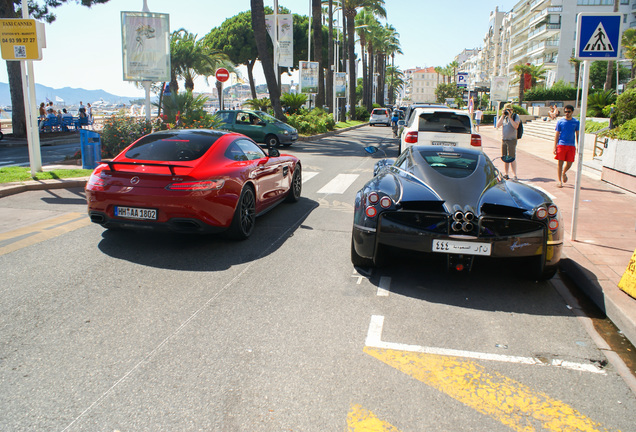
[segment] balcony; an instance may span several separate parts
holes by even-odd
[[[541,22],[546,18],[548,14],[548,10],[544,9],[543,11],[538,14],[533,18],[530,20],[528,26],[531,27],[535,26]]]
[[[540,36],[549,36],[554,34],[560,31],[561,24],[545,24],[533,30],[528,33],[528,40],[536,39]]]
[[[534,0],[530,5],[530,10],[532,11],[537,10],[541,10],[545,8],[548,4],[549,2],[546,0]]]

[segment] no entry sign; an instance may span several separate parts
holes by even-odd
[[[216,79],[221,82],[226,82],[229,78],[229,71],[224,68],[220,68],[216,70],[215,75]]]

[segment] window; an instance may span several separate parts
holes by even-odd
[[[267,157],[263,151],[258,145],[251,141],[246,139],[237,139],[233,144],[237,145],[245,156],[247,158],[241,160],[254,160],[263,158]]]
[[[613,6],[614,4],[614,0],[577,0],[577,5],[587,6],[604,5],[608,5]]]
[[[182,132],[174,132],[156,133],[148,135],[141,139],[132,147],[126,152],[125,157],[130,159],[152,161],[188,161],[195,160],[203,156],[214,143],[223,133],[212,133],[200,131]]]
[[[454,178],[463,178],[467,177],[475,171],[479,156],[475,154],[465,154],[453,152],[427,151],[420,151],[419,154],[429,166],[439,173],[447,177]]]
[[[419,121],[418,130],[426,132],[462,133],[471,133],[471,126],[470,119],[467,115],[452,113],[454,112],[433,112],[431,113],[422,113],[419,117]]]

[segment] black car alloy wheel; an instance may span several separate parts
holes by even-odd
[[[237,205],[232,223],[229,230],[230,236],[237,239],[245,239],[249,237],[253,231],[255,224],[256,215],[255,208],[255,197],[253,189],[247,185],[242,192]]]
[[[301,166],[297,165],[294,172],[291,182],[290,189],[286,199],[289,202],[297,202],[300,198],[302,190],[302,175]]]

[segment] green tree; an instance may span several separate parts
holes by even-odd
[[[631,79],[634,79],[636,72],[636,29],[630,28],[625,31],[622,36],[621,42],[621,46],[623,50],[625,57],[630,59],[632,61],[631,74]]]
[[[442,83],[437,86],[435,90],[436,100],[439,103],[445,103],[447,98],[457,99],[462,97],[463,91],[457,87],[456,83]]]
[[[356,100],[356,80],[355,65],[356,61],[355,56],[355,19],[358,10],[364,7],[368,7],[375,14],[384,18],[386,17],[386,11],[384,8],[384,0],[342,0],[343,10],[346,22],[347,36],[347,58],[349,65],[349,98],[351,106],[351,113],[355,112],[354,107]]]
[[[598,117],[602,116],[603,108],[614,103],[616,100],[616,95],[614,89],[607,90],[609,91],[601,90],[596,92],[589,95],[587,101],[587,115],[593,117]]]
[[[258,57],[258,54],[251,19],[251,11],[245,11],[225,20],[220,27],[214,28],[204,37],[203,41],[210,49],[223,52],[235,64],[242,64],[246,66],[251,93],[254,99],[257,97],[253,69]]]
[[[300,93],[285,93],[281,95],[281,102],[284,107],[287,108],[287,113],[292,114],[296,114],[300,109],[307,101],[307,95]]]
[[[12,106],[12,124],[14,137],[26,137],[26,116],[21,75],[21,67],[19,61],[6,61],[7,70]],[[29,7],[30,17],[43,20],[49,23],[53,23],[57,17],[51,10],[69,2],[69,0],[46,0],[42,2],[35,0],[29,0]],[[0,18],[21,18],[21,0],[0,0]],[[73,3],[79,3],[83,6],[89,7],[99,4],[105,4],[110,0],[81,0],[81,2],[75,1]]]
[[[321,0],[311,0],[312,10],[312,24],[314,48],[313,50],[314,60],[319,63],[318,68],[318,91],[315,97],[315,105],[318,107],[322,107],[325,103],[324,72],[323,68],[325,64],[323,60],[323,37],[322,14]]]
[[[400,90],[404,87],[405,83],[404,74],[399,68],[393,66],[387,67],[387,76],[389,87],[389,104],[394,105]]]
[[[613,86],[612,85],[612,80],[615,81],[614,76],[614,61],[609,61],[607,66],[606,73],[605,82],[603,88],[606,91],[610,90]],[[619,0],[614,0],[614,5],[613,12],[617,14],[619,7]]]
[[[197,39],[197,35],[190,33],[182,28],[173,32],[170,39],[171,61],[171,79],[170,86],[171,92],[178,93],[178,86],[177,79],[182,78],[185,82],[184,86],[187,91],[193,91],[194,87],[194,81],[197,76],[204,76],[207,82],[208,77],[214,74],[217,68],[224,67],[231,71],[234,71],[234,65],[229,59],[227,55],[219,51],[213,49],[204,43],[203,39]]]
[[[268,108],[272,107],[271,106],[271,102],[269,98],[263,98],[259,99],[255,98],[251,98],[253,99],[246,100],[244,104],[249,107],[250,107],[255,110],[265,111],[266,112]]]
[[[608,63],[607,61],[596,61],[591,63],[590,70],[590,84],[594,90],[598,90],[604,88],[605,81],[607,73]],[[622,82],[626,80],[630,77],[630,72],[623,66],[619,65],[619,78]],[[612,73],[611,88],[616,88],[616,73]]]

